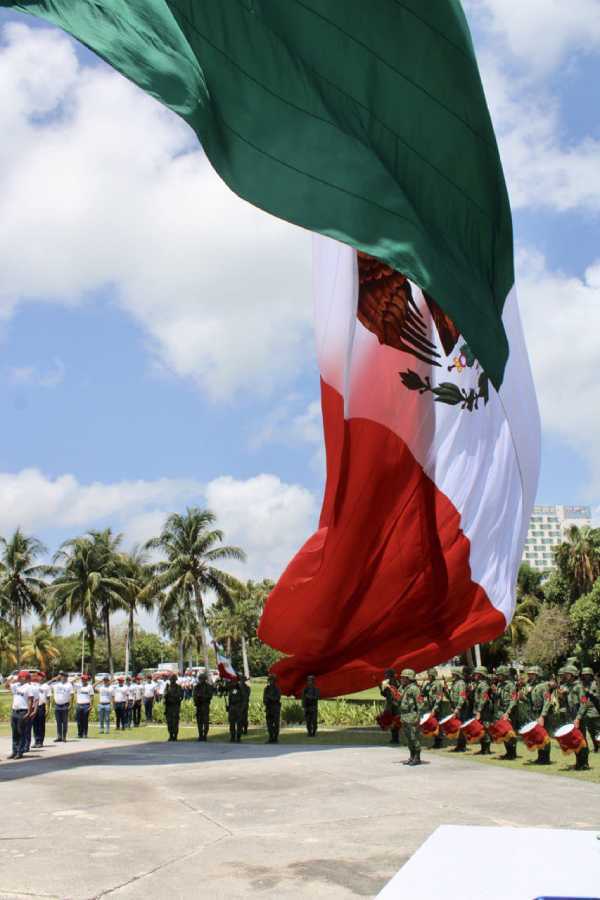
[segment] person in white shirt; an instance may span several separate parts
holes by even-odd
[[[94,689],[93,685],[88,674],[84,673],[81,678],[76,687],[76,718],[78,730],[78,738],[83,739],[88,738],[88,732],[89,716],[93,705]]]
[[[98,697],[98,711],[99,733],[109,733],[110,729],[110,721],[111,705],[113,698],[114,690],[110,683],[109,676],[105,676],[97,689]]]
[[[125,684],[125,680],[123,676],[119,676],[116,683],[113,688],[113,696],[116,724],[116,729],[124,730],[126,726],[126,708],[128,700],[129,692]]]
[[[156,687],[157,688],[155,698],[156,702],[162,702],[164,695],[166,687],[166,680],[161,677],[157,678]]]
[[[54,704],[55,717],[57,726],[57,736],[54,742],[66,742],[68,729],[69,712],[74,692],[73,685],[68,681],[66,672],[60,672],[58,676],[58,680],[52,682],[52,697]]]
[[[139,727],[141,720],[141,710],[144,691],[140,676],[135,676],[133,687],[133,711],[132,709],[133,723],[134,727]]]
[[[51,689],[46,680],[46,675],[43,671],[34,676],[38,686],[38,703],[37,710],[33,719],[34,750],[43,747],[45,737],[47,702]]]
[[[151,675],[148,675],[143,686],[144,707],[146,724],[151,723],[153,718],[153,706],[156,693],[156,686],[153,681]]]
[[[134,687],[130,676],[126,676],[125,685],[127,692],[127,697],[125,713],[125,728],[132,728],[132,722],[134,698]]]
[[[11,684],[12,699],[11,720],[12,742],[12,751],[8,759],[21,759],[26,751],[27,733],[28,723],[35,713],[35,706],[30,681],[30,672],[22,669],[18,674],[16,681]]]

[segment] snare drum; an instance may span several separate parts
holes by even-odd
[[[430,712],[421,716],[419,724],[422,734],[427,737],[436,737],[439,733],[439,723],[436,717]]]
[[[549,742],[550,738],[546,729],[534,720],[523,726],[519,731],[519,735],[521,735],[526,746],[531,751],[535,751],[543,749]]]
[[[562,752],[565,754],[577,753],[588,745],[582,732],[572,724],[567,724],[558,729],[554,734],[554,736],[558,742]]]

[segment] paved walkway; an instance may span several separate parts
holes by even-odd
[[[352,748],[231,745],[227,744],[103,742],[93,740],[50,746],[28,761],[0,763],[0,898],[35,897],[130,900],[272,898],[346,898],[374,896],[439,823],[592,828],[599,827],[600,786],[457,761],[447,754],[426,754],[429,764],[413,770],[399,764],[406,751],[388,747]],[[9,752],[7,739],[0,739],[1,758]]]

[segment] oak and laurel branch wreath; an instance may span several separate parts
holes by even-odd
[[[468,392],[451,382],[443,382],[436,386],[432,386],[429,376],[422,377],[417,373],[410,369],[405,372],[398,373],[405,387],[410,390],[417,391],[421,394],[430,393],[434,395],[435,401],[453,406],[458,406],[469,411],[478,410],[479,401],[483,400],[484,406],[489,402],[489,378],[483,371],[480,375],[478,381],[478,389],[471,388]]]

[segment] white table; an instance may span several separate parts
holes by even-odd
[[[600,899],[600,813],[599,809],[599,832],[527,828],[462,826],[440,826],[378,895],[383,900],[535,900],[542,897]]]

